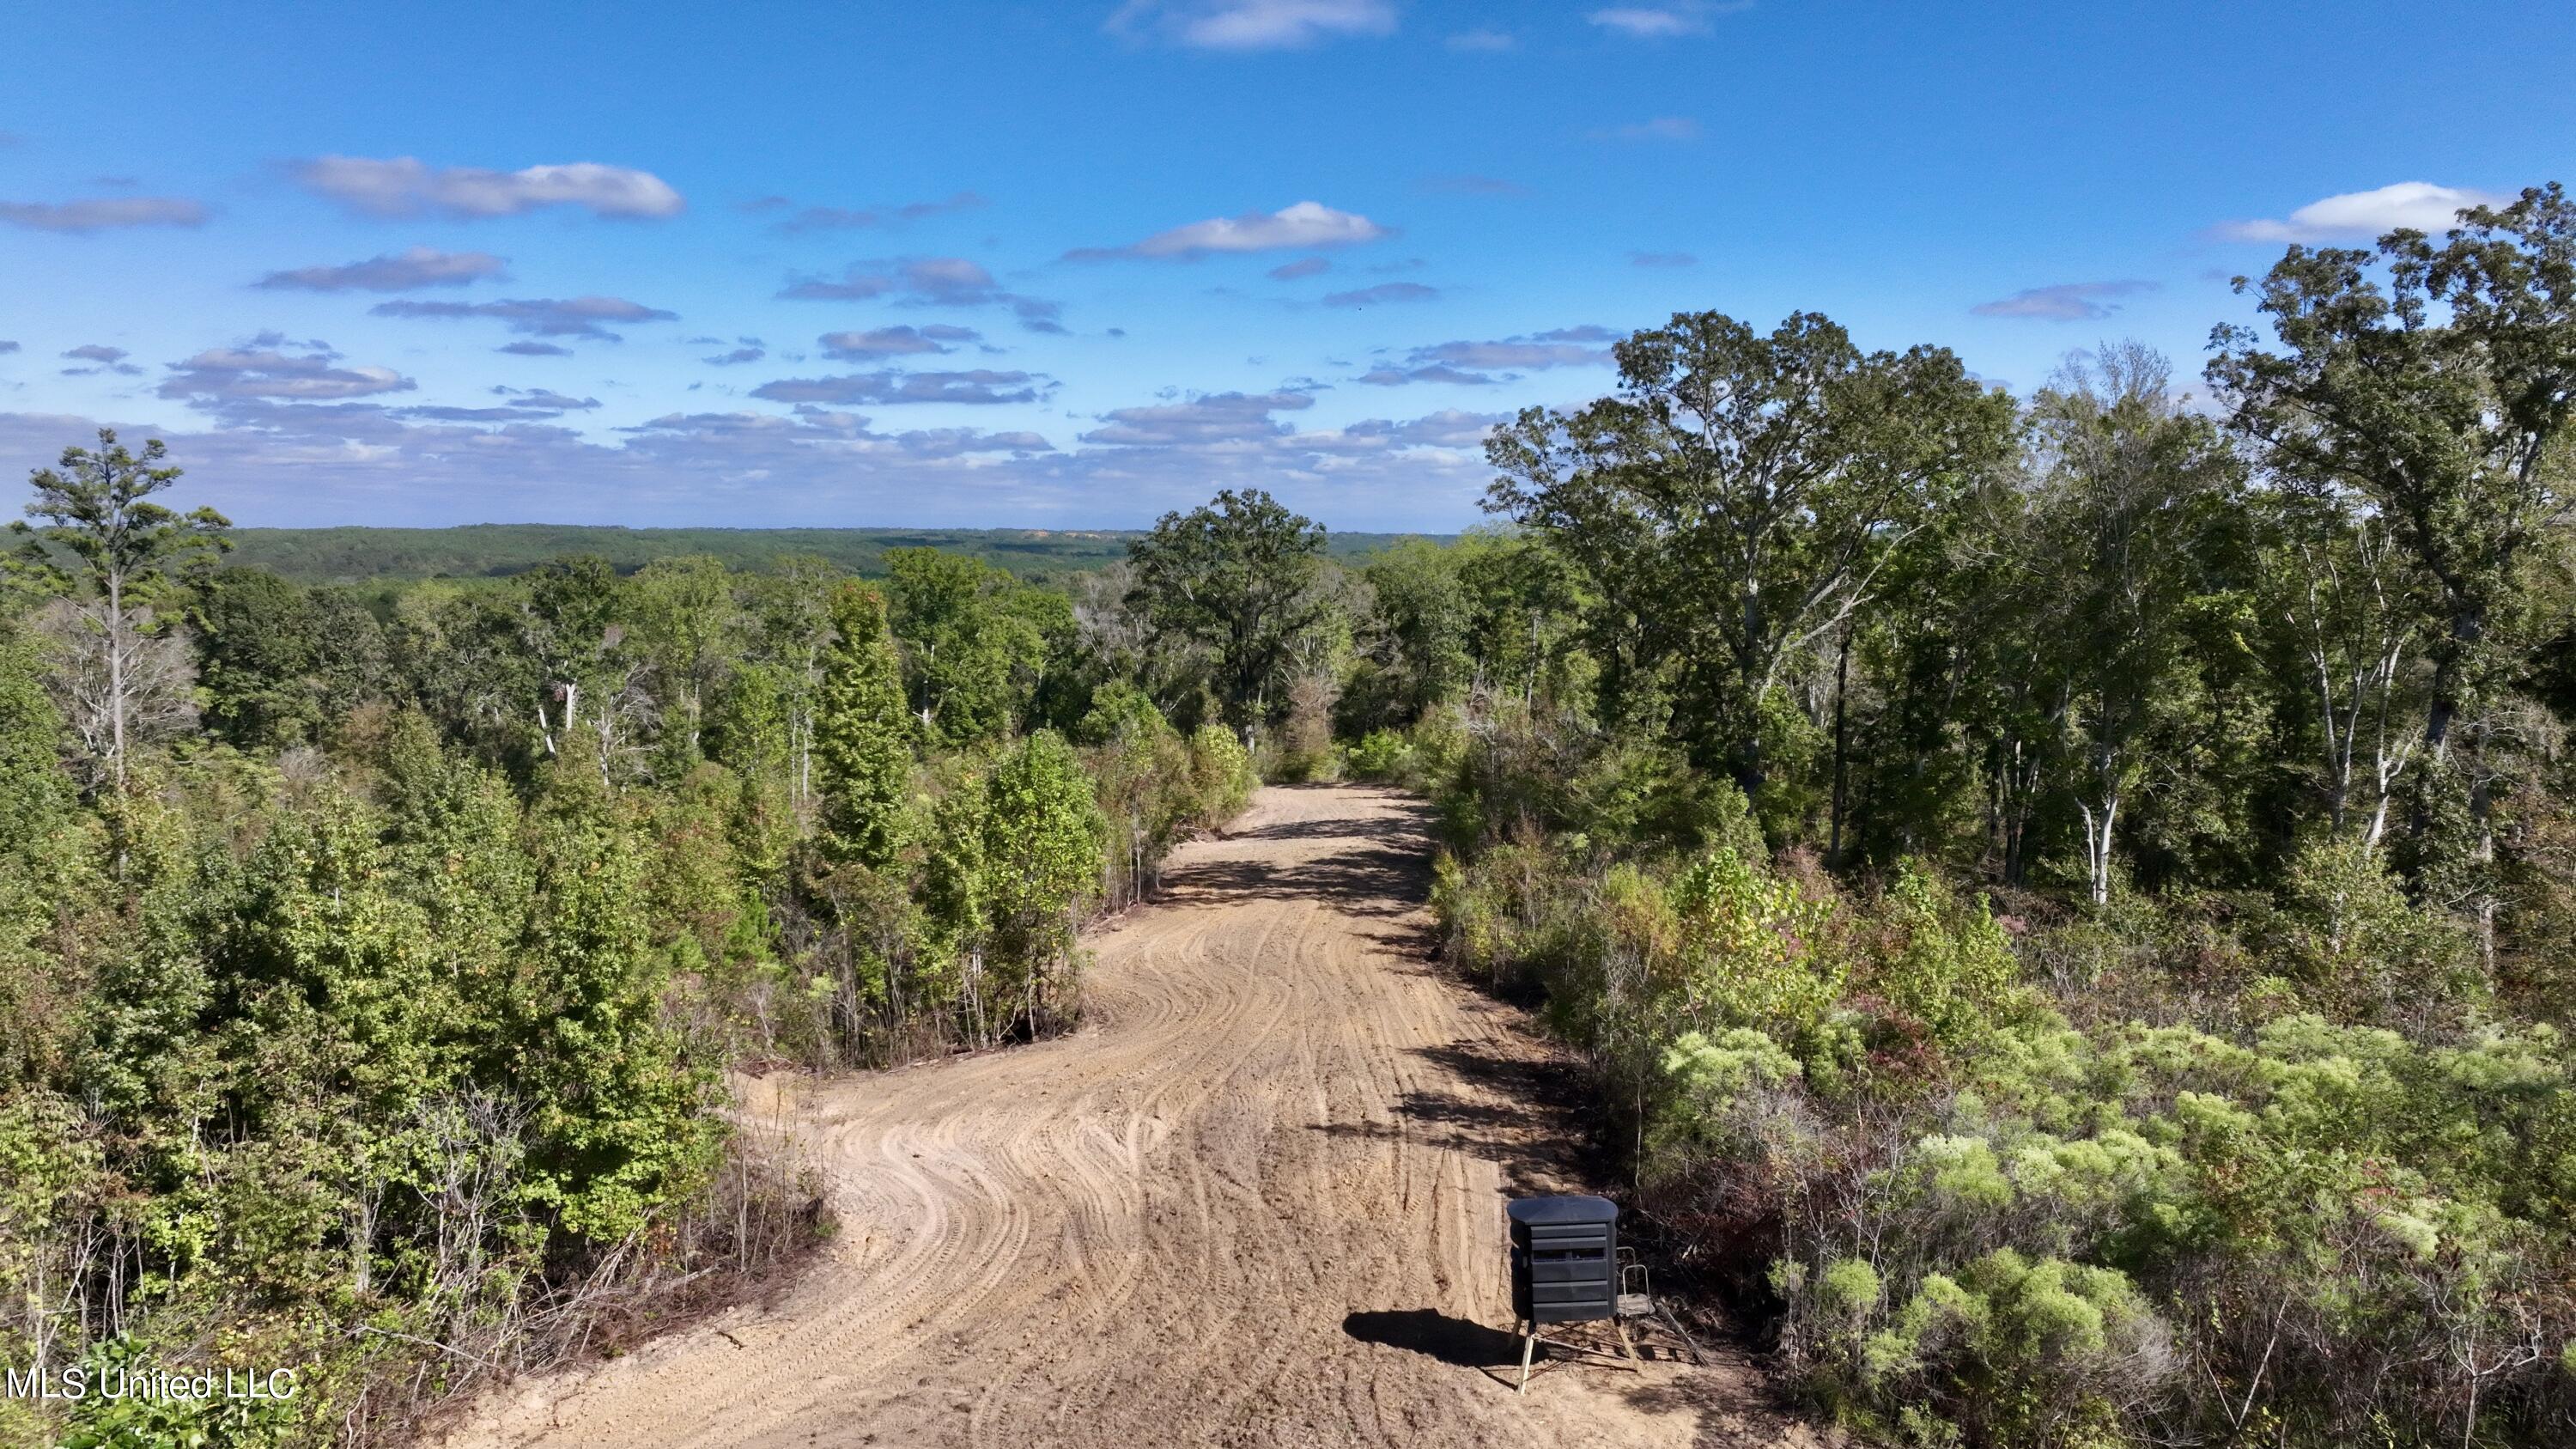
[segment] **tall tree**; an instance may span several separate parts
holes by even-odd
[[[966,555],[925,548],[889,550],[890,626],[905,650],[912,702],[924,729],[952,742],[980,738],[1012,727],[1044,664],[1045,644],[1033,618],[1014,605],[1021,590],[1009,573]]]
[[[2386,520],[2344,495],[2283,488],[2264,496],[2258,582],[2286,695],[2301,705],[2296,714],[2314,729],[2318,781],[2332,832],[2351,832],[2367,852],[2381,844],[2394,798],[2423,741],[2412,712],[2419,682],[2417,665],[2429,612],[2420,596],[2420,572],[2396,546]]]
[[[1470,684],[1476,662],[1472,656],[1473,603],[1459,573],[1467,552],[1410,538],[1372,557],[1360,570],[1368,588],[1369,606],[1357,632],[1360,654],[1380,672],[1375,682],[1389,709],[1389,724],[1403,725]]]
[[[718,558],[702,554],[655,559],[627,582],[636,636],[659,695],[680,717],[665,720],[665,734],[677,733],[681,756],[692,761],[701,753],[707,694],[726,663],[726,649],[736,613],[731,578]]]
[[[255,748],[289,745],[303,741],[318,721],[318,703],[311,676],[317,663],[317,621],[304,591],[265,569],[229,568],[213,575],[198,590],[188,617],[196,632],[209,720],[214,728],[237,745]]]
[[[2278,343],[2274,351],[2252,327],[2221,326],[2207,373],[2270,469],[2300,486],[2355,495],[2377,513],[2430,582],[2435,612],[2428,650],[2434,668],[2422,726],[2425,749],[2437,766],[2444,762],[2454,722],[2493,698],[2513,657],[2514,639],[2500,635],[2528,591],[2534,542],[2566,520],[2576,459],[2569,424],[2576,415],[2576,204],[2553,182],[2502,208],[2469,208],[2441,242],[2411,228],[2391,231],[2372,250],[2291,248],[2258,284],[2249,283]],[[2482,831],[2488,809],[2483,791],[2472,789],[2468,808]]]
[[[2034,583],[2052,605],[2040,611],[2044,657],[2053,656],[2067,773],[2083,831],[2090,898],[2097,906],[2108,901],[2116,827],[2146,768],[2146,754],[2161,718],[2197,695],[2188,612],[2203,593],[2217,508],[2232,500],[2237,463],[2208,419],[2185,412],[2170,392],[2170,365],[2150,349],[2134,344],[2105,348],[2092,361],[2075,363],[2034,401],[2033,431],[2043,469],[2026,557]]]
[[[853,580],[843,582],[833,594],[831,616],[835,636],[823,655],[823,676],[816,716],[815,760],[822,803],[825,851],[835,859],[880,868],[891,861],[900,843],[900,820],[913,760],[900,666],[881,594]]]
[[[529,572],[521,612],[522,646],[537,663],[539,683],[536,716],[542,740],[550,757],[560,750],[562,734],[586,722],[600,745],[594,756],[605,778],[613,775],[633,723],[648,715],[653,702],[641,683],[644,669],[640,650],[628,647],[620,618],[621,588],[612,566],[598,556],[582,555],[552,560]]]
[[[778,558],[770,572],[744,581],[751,612],[754,656],[776,667],[792,765],[789,781],[790,804],[802,809],[812,801],[815,713],[823,678],[825,653],[832,638],[831,608],[837,571],[826,561],[816,556],[791,555]]]
[[[1533,407],[1488,439],[1487,457],[1499,473],[1485,506],[1543,534],[1586,572],[1597,597],[1589,631],[1604,668],[1605,703],[1620,715],[1653,714],[1655,694],[1669,690],[1673,726],[1704,764],[1726,766],[1749,794],[1763,783],[1761,710],[1794,652],[1839,629],[1870,596],[1889,554],[2010,450],[2011,402],[1975,381],[1948,350],[1920,345],[1902,354],[1860,352],[1840,326],[1817,314],[1794,314],[1766,336],[1730,316],[1688,313],[1618,343],[1619,392],[1568,414]]]
[[[112,430],[100,429],[98,449],[66,448],[55,468],[36,469],[29,478],[38,498],[25,509],[42,527],[16,522],[12,530],[27,536],[21,551],[27,562],[68,592],[92,594],[102,607],[105,630],[107,749],[113,780],[121,788],[126,780],[129,700],[126,680],[136,637],[149,634],[148,622],[130,612],[134,598],[162,579],[172,562],[196,549],[230,547],[223,534],[230,522],[208,506],[183,515],[150,499],[176,482],[184,470],[168,464],[165,443],[149,439],[139,457],[120,444]]]
[[[1191,512],[1166,514],[1149,534],[1128,545],[1135,576],[1125,600],[1141,613],[1159,640],[1203,648],[1213,657],[1224,707],[1235,723],[1247,729],[1264,719],[1297,639],[1323,619],[1330,605],[1315,589],[1327,536],[1322,526],[1287,509],[1261,489],[1228,490]]]
[[[34,654],[7,619],[0,617],[0,868],[4,868],[11,852],[33,845],[66,811],[70,803],[69,781],[61,769],[61,722],[39,682]]]

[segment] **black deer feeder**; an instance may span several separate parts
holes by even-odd
[[[1520,1199],[1509,1202],[1511,1277],[1516,1333],[1524,1339],[1518,1392],[1525,1392],[1535,1349],[1541,1341],[1574,1353],[1611,1358],[1602,1350],[1540,1337],[1541,1324],[1609,1320],[1614,1326],[1627,1360],[1618,1365],[1637,1372],[1639,1356],[1624,1319],[1661,1316],[1688,1348],[1694,1361],[1702,1359],[1697,1347],[1672,1316],[1656,1304],[1643,1265],[1625,1260],[1618,1243],[1618,1206],[1596,1196],[1562,1195]]]

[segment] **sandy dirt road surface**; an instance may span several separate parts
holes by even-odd
[[[1640,1374],[1568,1363],[1546,1369],[1516,1398],[1502,1207],[1509,1194],[1570,1189],[1566,1125],[1534,1101],[1559,1074],[1520,1012],[1462,989],[1427,958],[1426,847],[1419,807],[1403,796],[1356,787],[1268,788],[1224,837],[1185,845],[1168,864],[1163,898],[1093,933],[1087,1023],[1069,1038],[902,1070],[821,1080],[773,1078],[781,1111],[826,1174],[842,1230],[822,1262],[767,1308],[741,1308],[612,1362],[513,1386],[486,1400],[447,1437],[452,1449],[516,1446],[1231,1446],[1773,1445],[1812,1442],[1763,1411],[1758,1378],[1738,1360],[1650,1362]]]

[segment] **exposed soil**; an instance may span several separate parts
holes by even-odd
[[[1430,961],[1422,820],[1407,798],[1364,788],[1270,788],[1226,837],[1186,845],[1169,863],[1165,898],[1094,933],[1086,1025],[1065,1039],[876,1075],[768,1079],[771,1103],[826,1171],[842,1233],[803,1281],[767,1308],[739,1308],[613,1362],[510,1386],[451,1432],[450,1449],[496,1446],[1227,1446],[1809,1445],[1816,1438],[1768,1408],[1761,1377],[1734,1355],[1695,1369],[1660,1336],[1641,1374],[1573,1359],[1545,1365],[1517,1397],[1502,1210],[1507,1194],[1578,1189],[1579,1151],[1562,1109],[1562,1070],[1517,1010],[1462,988]]]

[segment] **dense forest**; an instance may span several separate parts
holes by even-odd
[[[2576,1435],[2576,1093],[2564,1031],[2576,928],[2576,780],[2561,741],[2576,708],[2576,208],[2555,185],[2367,250],[2293,248],[2246,291],[2262,325],[2218,329],[2199,386],[2146,348],[2109,343],[2017,400],[1935,345],[1872,353],[1812,313],[1767,330],[1704,312],[1626,338],[1612,395],[1496,430],[1488,529],[1335,556],[1322,529],[1259,492],[1230,490],[1043,584],[953,550],[892,548],[872,583],[816,557],[560,556],[478,577],[300,582],[241,561],[160,445],[75,447],[37,473],[0,641],[0,1359],[15,1367],[304,1364],[294,1399],[222,1405],[0,1402],[0,1438],[89,1444],[386,1442],[493,1378],[610,1348],[757,1287],[830,1230],[794,1157],[731,1102],[743,1072],[879,1065],[1053,1034],[1080,1016],[1081,924],[1147,893],[1170,844],[1229,818],[1260,779],[1382,779],[1428,797],[1442,842],[1433,903],[1448,956],[1491,990],[1531,1002],[1582,1066],[1605,1148],[1658,1250],[1747,1327],[1805,1400],[1866,1439],[1920,1446],[2560,1444]]]
[[[1026,583],[1052,583],[1123,560],[1134,532],[1121,530],[629,528],[579,525],[491,524],[446,528],[244,528],[231,531],[231,563],[260,568],[296,583],[388,584],[433,579],[507,578],[573,554],[599,557],[621,573],[631,573],[658,557],[710,555],[736,571],[759,571],[786,557],[820,559],[839,569],[871,579],[886,578],[894,550],[931,547],[1008,569]],[[1327,539],[1329,555],[1345,560],[1397,541],[1393,535],[1344,532]]]

